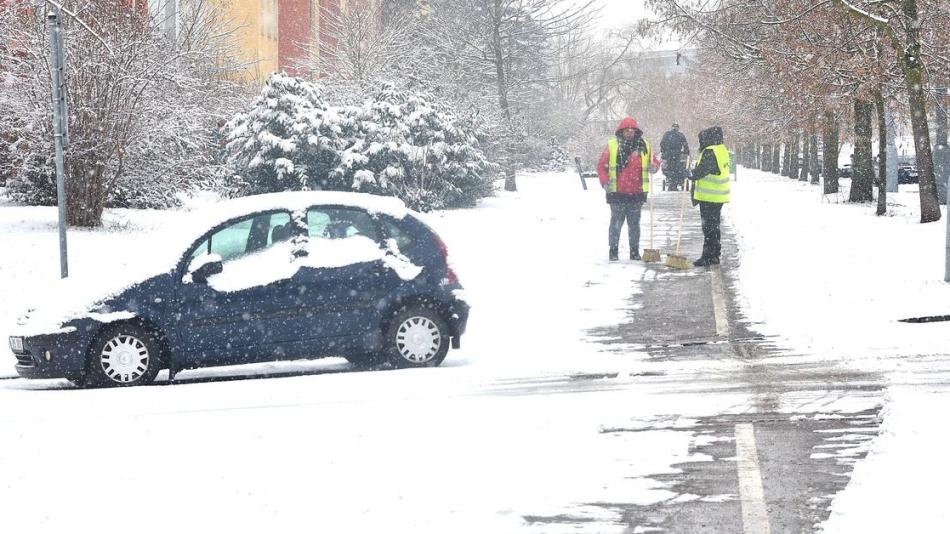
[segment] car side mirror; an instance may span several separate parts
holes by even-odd
[[[207,254],[194,259],[189,266],[184,281],[205,284],[211,276],[223,272],[223,265],[222,258],[216,254]]]

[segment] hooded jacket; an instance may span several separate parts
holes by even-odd
[[[715,126],[703,130],[699,133],[700,155],[699,161],[691,173],[691,178],[697,180],[705,176],[712,174],[717,174],[719,170],[718,162],[712,150],[707,150],[707,147],[723,143],[723,133],[721,127]]]
[[[609,203],[645,200],[642,181],[642,164],[640,155],[648,150],[647,144],[642,137],[642,133],[635,119],[628,117],[622,120],[616,129],[615,134],[618,140],[617,183],[617,192],[607,192],[607,202]],[[605,148],[599,159],[597,170],[600,183],[603,187],[607,186],[609,178],[610,153],[609,148]],[[623,140],[622,131],[629,128],[634,129],[636,133],[633,139],[629,141]],[[651,167],[657,167],[660,163],[652,156]]]

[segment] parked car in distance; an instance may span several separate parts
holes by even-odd
[[[442,239],[398,199],[354,193],[302,192],[260,195],[222,202],[205,212],[206,226],[192,226],[196,231],[158,273],[90,302],[83,310],[49,321],[58,314],[27,313],[9,340],[19,375],[28,378],[66,378],[77,384],[96,386],[126,386],[150,383],[161,369],[169,369],[171,379],[181,369],[339,355],[359,364],[387,361],[397,368],[439,366],[451,346],[458,349],[470,312]]]
[[[898,184],[915,184],[919,183],[919,174],[915,165],[900,165],[898,168]]]
[[[838,178],[852,178],[852,168],[851,164],[844,164],[838,168]]]

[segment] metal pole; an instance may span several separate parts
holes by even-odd
[[[581,157],[575,157],[575,162],[577,171],[584,190],[588,190],[586,183],[583,173],[581,162]]]
[[[66,119],[64,93],[62,88],[64,60],[62,21],[59,8],[52,8],[47,15],[50,29],[52,91],[54,126],[55,163],[57,176],[58,213],[59,219],[59,238],[61,277],[65,279],[68,275],[66,226],[66,208],[64,166],[65,123]]]
[[[950,282],[950,201],[948,201],[947,210],[944,216],[947,226],[945,243],[946,241],[945,250],[945,282]],[[948,191],[950,191],[950,174],[948,174]]]

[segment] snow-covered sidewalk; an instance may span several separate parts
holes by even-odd
[[[788,360],[815,359],[835,361],[860,371],[880,372],[888,385],[880,435],[872,442],[869,455],[856,465],[850,485],[832,500],[831,515],[821,529],[828,533],[945,532],[949,513],[941,498],[943,481],[950,477],[950,464],[944,451],[950,432],[942,421],[950,403],[950,323],[909,324],[897,321],[902,318],[950,314],[950,284],[943,282],[946,221],[920,225],[917,186],[901,186],[902,191],[888,196],[888,216],[875,217],[873,205],[842,204],[837,196],[822,197],[818,187],[774,175],[740,168],[740,182],[736,184],[726,220],[735,232],[740,250],[736,288],[745,312],[761,332],[777,337],[779,343],[797,353]]]
[[[896,368],[895,358],[950,352],[950,323],[916,324],[900,323],[899,319],[922,316],[950,314],[950,284],[943,282],[946,222],[919,224],[919,200],[915,191],[889,194],[888,216],[876,217],[870,204],[849,204],[833,195],[823,199],[819,187],[752,170],[740,169],[740,181],[734,185],[733,201],[725,218],[737,235],[740,251],[736,287],[746,314],[766,334],[778,336],[783,345],[802,353],[853,362],[864,370]]]

